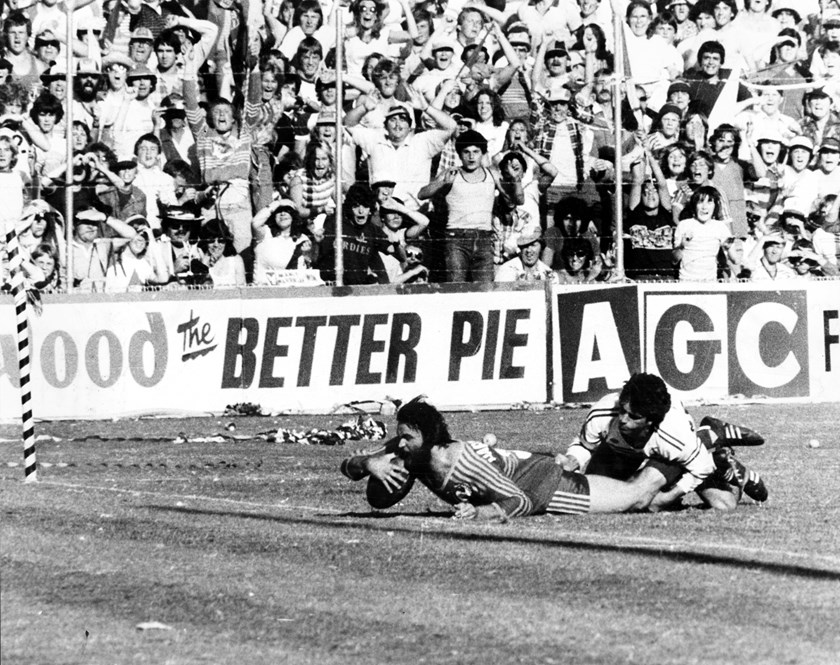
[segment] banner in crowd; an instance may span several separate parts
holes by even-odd
[[[34,411],[39,418],[111,417],[145,413],[222,412],[228,404],[247,402],[260,405],[264,412],[328,412],[337,405],[359,400],[408,399],[424,392],[443,408],[506,407],[513,401],[543,402],[546,397],[546,299],[544,290],[501,286],[484,291],[431,288],[411,295],[395,292],[328,297],[333,293],[325,289],[262,289],[116,296],[48,298],[40,316],[32,316]],[[13,308],[3,300],[0,322],[0,418],[16,417],[16,376]]]

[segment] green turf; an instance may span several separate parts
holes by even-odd
[[[364,485],[344,480],[336,468],[350,448],[275,444],[255,440],[218,443],[172,442],[181,431],[194,438],[224,431],[231,420],[240,436],[280,427],[338,426],[347,417],[160,420],[40,423],[36,431],[63,439],[39,442],[40,484],[22,484],[22,454],[19,440],[0,443],[2,663],[215,663],[530,663],[751,663],[834,664],[840,651],[840,535],[837,502],[840,449],[834,435],[840,407],[827,405],[692,408],[696,416],[708,412],[757,429],[770,437],[764,449],[741,449],[741,458],[764,474],[772,496],[767,506],[745,503],[735,513],[723,514],[693,508],[676,513],[527,518],[504,525],[459,524],[445,517],[448,508],[419,485],[396,510],[373,514],[364,502]],[[545,451],[570,440],[585,412],[566,411],[450,414],[452,430],[464,438],[495,432],[500,444]],[[172,629],[137,630],[138,623],[161,621]],[[0,438],[18,437],[15,427],[1,426]],[[822,441],[818,450],[804,445],[812,437]]]

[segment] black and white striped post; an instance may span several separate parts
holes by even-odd
[[[7,234],[6,240],[12,291],[14,297],[19,374],[19,390],[21,402],[21,411],[24,451],[24,482],[37,482],[37,466],[35,440],[34,421],[31,405],[32,398],[30,383],[30,335],[27,298],[22,267],[22,257],[16,232],[13,227]]]

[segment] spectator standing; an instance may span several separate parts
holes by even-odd
[[[211,100],[206,118],[199,106],[195,62],[189,58],[185,67],[184,88],[184,98],[187,120],[196,142],[198,159],[204,181],[210,185],[223,185],[224,189],[217,201],[222,216],[233,234],[234,244],[239,252],[251,245],[251,214],[249,180],[254,131],[259,120],[259,104],[261,93],[260,74],[252,58],[243,119],[241,123],[236,120],[233,104],[225,98]]]
[[[717,258],[721,245],[730,235],[729,229],[721,219],[722,202],[718,190],[710,186],[703,186],[693,193],[686,210],[686,218],[679,222],[676,228],[674,240],[675,256],[680,260],[679,277],[680,281],[715,281],[717,277]]]
[[[493,217],[496,197],[498,193],[505,201],[509,200],[496,173],[482,165],[487,151],[487,141],[481,134],[473,130],[468,130],[461,133],[456,140],[456,150],[461,161],[461,167],[441,174],[437,179],[420,190],[419,195],[421,200],[439,197],[445,202],[447,212],[445,250],[447,282],[493,282],[494,249]],[[524,198],[513,203],[522,204]]]

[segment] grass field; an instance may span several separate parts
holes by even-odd
[[[840,663],[840,481],[840,447],[836,435],[840,407],[828,405],[693,407],[695,416],[711,413],[757,429],[770,439],[762,449],[741,449],[741,458],[764,474],[772,497],[765,506],[745,503],[728,515],[694,508],[672,513],[526,518],[504,525],[453,522],[446,506],[419,485],[394,511],[372,513],[364,501],[364,483],[353,484],[338,473],[338,464],[351,448],[246,441],[197,442],[193,439],[221,432],[234,419],[238,436],[282,427],[338,426],[348,416],[40,423],[36,432],[62,439],[38,442],[39,484],[24,484],[18,428],[0,426],[0,487],[2,575],[2,662],[26,664],[249,664],[439,663],[832,664]],[[451,430],[464,439],[495,432],[501,445],[544,451],[572,438],[585,414],[581,409],[540,412],[450,414]],[[817,450],[805,446],[811,437],[821,440]],[[172,442],[181,431],[189,435],[186,443]]]

